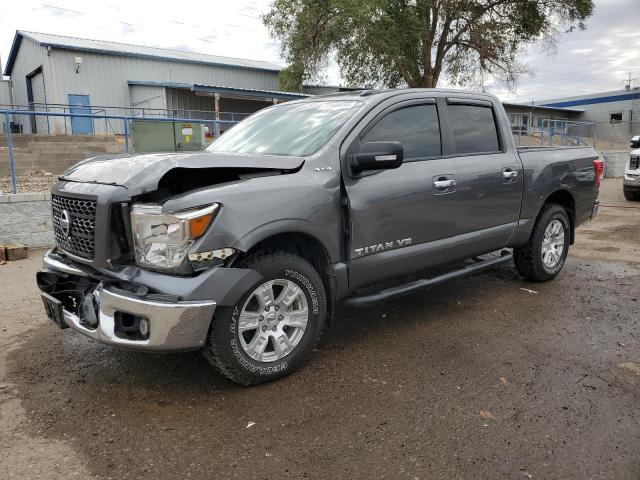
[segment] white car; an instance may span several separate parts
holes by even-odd
[[[629,160],[625,168],[623,184],[623,192],[626,199],[630,201],[640,200],[640,135],[638,136],[634,136],[631,140],[631,147],[636,149],[631,151]]]

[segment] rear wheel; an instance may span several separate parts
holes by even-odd
[[[629,201],[636,201],[640,200],[640,192],[626,188],[623,188],[623,191],[625,199]]]
[[[560,272],[565,262],[568,252],[570,240],[571,228],[569,218],[565,209],[559,205],[549,204],[544,206],[535,223],[530,239],[524,246],[514,249],[514,262],[517,270],[522,276],[531,281],[541,282],[551,280]]]
[[[293,254],[282,252],[271,252],[250,257],[243,262],[243,267],[255,270],[264,277],[249,289],[234,307],[222,307],[216,310],[204,351],[209,362],[229,379],[243,385],[255,385],[286,375],[300,367],[319,339],[324,327],[326,316],[326,299],[324,287],[319,274],[307,261]]]

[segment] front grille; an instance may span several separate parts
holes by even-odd
[[[629,166],[630,164],[630,170],[636,170],[640,168],[640,157],[636,156],[632,156],[631,158],[630,156],[630,161]]]
[[[92,200],[80,199],[52,195],[52,202],[54,235],[57,243],[62,249],[70,253],[86,259],[94,259],[96,201]],[[60,222],[66,210],[70,225],[68,235]]]

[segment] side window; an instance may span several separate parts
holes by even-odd
[[[366,133],[360,142],[389,141],[397,141],[403,144],[405,160],[440,156],[442,152],[441,148],[440,129],[436,105],[418,105],[405,107],[391,112],[378,121],[373,128]]]
[[[448,106],[449,115],[452,129],[455,153],[460,154],[495,152],[500,151],[499,138],[492,108],[488,106],[454,104]]]

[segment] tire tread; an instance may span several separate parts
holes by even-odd
[[[546,221],[547,217],[560,210],[568,217],[566,210],[562,206],[552,203],[548,203],[543,206],[536,220],[528,242],[524,245],[514,249],[514,262],[517,272],[528,280],[536,282],[543,282],[551,279],[558,273],[551,275],[542,267],[542,260],[537,258],[537,243],[539,236],[544,235],[544,230],[549,222]]]

